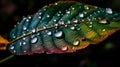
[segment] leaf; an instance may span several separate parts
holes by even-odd
[[[6,50],[6,47],[9,42],[9,41],[4,38],[0,35],[0,50]]]
[[[32,16],[24,17],[20,24],[15,27],[11,32],[10,35],[12,40],[10,44],[9,50],[14,54],[18,55],[22,55],[36,53],[45,53],[49,54],[54,53],[63,53],[74,52],[77,50],[78,50],[82,49],[86,47],[90,44],[96,44],[100,42],[105,40],[107,37],[115,32],[120,29],[120,14],[113,11],[109,8],[100,8],[95,6],[82,4],[81,3],[72,1],[73,2],[64,1],[60,1],[54,4],[50,4],[49,6],[46,6],[39,10],[36,14]]]

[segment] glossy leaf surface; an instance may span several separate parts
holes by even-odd
[[[61,1],[54,4],[50,4],[49,6],[46,6],[39,10],[36,14],[32,16],[24,17],[20,24],[18,25],[12,30],[10,35],[13,41],[10,43],[13,45],[10,45],[9,49],[13,54],[22,55],[36,53],[44,53],[46,52],[47,54],[56,53],[63,53],[74,52],[77,50],[78,50],[82,49],[86,47],[90,44],[96,44],[106,39],[107,37],[115,32],[120,29],[120,14],[113,11],[109,8],[100,8],[95,6],[82,4],[78,2],[73,2]]]

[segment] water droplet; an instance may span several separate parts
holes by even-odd
[[[62,13],[60,10],[58,13]]]
[[[24,36],[23,40],[27,39],[25,38]]]
[[[16,51],[17,50],[12,51],[15,53]]]
[[[28,19],[31,19],[31,16],[29,16]]]
[[[27,27],[25,26],[23,26],[23,30],[27,30]]]
[[[24,17],[23,16],[23,20],[26,20],[28,18]]]
[[[76,23],[79,21],[77,20],[72,21]]]
[[[47,14],[47,18],[49,18],[51,16]]]
[[[80,30],[80,28],[77,28],[77,30]]]
[[[61,50],[64,51],[68,50],[68,47],[67,46],[63,46],[62,45]]]
[[[58,5],[58,3],[55,3],[55,5]]]
[[[67,14],[70,14],[70,11],[66,11]]]
[[[93,22],[90,22],[90,24],[93,24]]]
[[[16,47],[13,46],[11,46],[10,49],[12,50]]]
[[[43,29],[46,29],[48,27],[44,26],[43,25]]]
[[[114,13],[113,12],[111,8],[106,8],[106,13],[110,14]]]
[[[59,24],[64,25],[64,21],[60,21]]]
[[[41,13],[40,11],[39,15],[43,14]]]
[[[89,27],[92,27],[92,25],[89,25]]]
[[[24,54],[26,52],[24,49]]]
[[[71,22],[72,21],[68,20],[67,23],[70,24]]]
[[[52,33],[50,30],[48,33],[47,31],[47,35],[50,35],[48,36],[52,35]]]
[[[22,42],[19,42],[19,46],[22,46]]]
[[[75,30],[75,27],[73,26],[69,28],[72,30]]]
[[[59,38],[63,37],[63,33],[64,35],[63,31],[59,31],[55,33],[55,37],[58,38]]]
[[[60,16],[59,12],[57,15],[58,16]]]
[[[65,27],[69,26],[67,25],[66,23]]]
[[[34,34],[36,30],[34,29],[32,29],[32,31]]]
[[[30,19],[26,19],[27,23],[29,20]]]
[[[35,43],[39,40],[37,39],[39,38],[35,37],[31,39],[31,43]]]
[[[56,19],[52,20],[55,22],[56,22]]]
[[[41,16],[37,17],[40,19],[41,19]]]
[[[12,38],[16,38],[15,34],[12,34]]]
[[[81,17],[84,17],[84,15],[85,14],[81,13],[80,12],[79,17],[83,18]]]
[[[20,22],[17,22],[18,25]]]
[[[26,42],[24,40],[23,45],[26,45]]]
[[[40,35],[40,33],[37,33],[37,35]]]
[[[103,20],[99,21],[99,23],[106,24],[107,22],[107,20]]]
[[[84,6],[84,8],[88,10],[90,8],[88,6]]]
[[[101,30],[104,31],[106,31],[106,29]]]
[[[76,46],[80,44],[80,41],[74,41],[73,44],[74,45]]]
[[[58,27],[58,24],[53,25],[56,27]]]

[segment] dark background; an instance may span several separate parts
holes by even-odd
[[[120,62],[120,57],[119,53],[120,49],[120,41],[119,43],[120,37],[120,31],[118,31],[103,42],[97,45],[91,45],[88,47],[84,49],[73,53],[59,54],[53,54],[49,55],[43,54],[37,54],[30,56],[16,56],[13,58],[3,63],[0,67],[4,67],[8,65],[10,67],[10,66],[15,67],[19,66],[24,67],[24,66],[35,67],[46,67],[47,65],[51,67],[67,67],[65,66],[74,67],[120,67],[119,60]],[[14,28],[14,25],[18,22],[22,20],[23,16],[26,16],[35,14],[38,10],[44,6],[49,4],[52,3],[59,1],[57,0],[0,0],[0,35],[1,35],[7,39],[9,40],[9,35],[10,31]],[[96,5],[96,6],[104,8],[108,7],[113,9],[115,11],[119,13],[120,11],[120,0],[74,0],[83,3],[92,5]],[[8,51],[0,51],[0,59],[2,59],[12,54],[7,50]]]

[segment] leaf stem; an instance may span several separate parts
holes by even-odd
[[[14,55],[11,55],[7,57],[1,60],[0,59],[0,64],[14,57]]]

